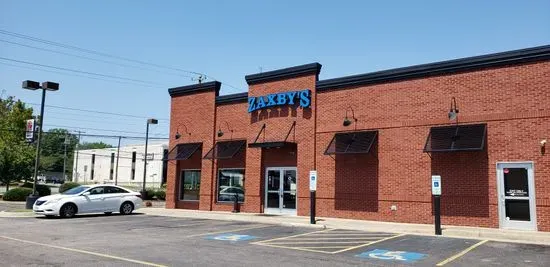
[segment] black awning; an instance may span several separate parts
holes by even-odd
[[[174,147],[167,155],[168,156],[164,159],[167,160],[186,160],[190,158],[202,145],[202,143],[186,143],[182,144],[179,144]]]
[[[350,154],[369,153],[374,143],[377,136],[378,131],[364,131],[360,132],[340,133],[335,134],[333,138],[326,149],[324,155],[341,154]]]
[[[424,152],[444,152],[467,151],[479,151],[484,149],[486,134],[486,124],[476,124],[474,125],[463,125],[440,127],[432,127],[431,129],[424,148]]]
[[[217,142],[214,146],[206,155],[203,159],[228,159],[232,158],[242,149],[246,142],[246,140],[233,140],[231,141],[223,141]]]
[[[248,147],[251,148],[278,148],[288,146],[294,146],[297,144],[293,142],[280,141],[276,141],[274,142],[266,142],[254,143],[248,144]]]
[[[294,130],[294,135],[293,140],[295,140],[295,130],[296,122],[294,121],[291,126],[284,140],[269,141],[265,141],[265,134],[266,124],[263,124],[263,125],[255,139],[252,143],[248,144],[249,149],[250,148],[278,148],[288,146],[296,146],[296,142],[289,142],[287,141],[289,137],[291,132]],[[258,140],[262,132],[264,133],[264,141],[262,142],[258,142]]]

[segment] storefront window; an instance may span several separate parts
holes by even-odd
[[[180,200],[186,200],[199,201],[200,183],[201,170],[182,170],[180,184]]]
[[[244,169],[219,169],[218,176],[218,191],[217,202],[233,202],[237,195],[239,202],[244,202]]]

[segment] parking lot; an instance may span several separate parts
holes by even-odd
[[[130,216],[106,215],[79,216],[73,219],[46,219],[41,217],[13,218],[0,218],[2,229],[0,233],[0,260],[4,266],[206,266],[360,266],[477,266],[498,265],[507,266],[547,266],[550,261],[550,247],[546,246],[505,243],[482,240],[475,240],[334,229],[321,229],[213,220],[151,216],[138,214]]]

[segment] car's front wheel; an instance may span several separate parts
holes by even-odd
[[[75,216],[77,212],[77,208],[75,204],[69,203],[67,203],[62,206],[60,210],[60,216],[63,218],[71,218]]]
[[[133,203],[129,202],[125,202],[121,205],[120,209],[120,213],[124,215],[128,215],[131,214],[134,208],[134,207]]]

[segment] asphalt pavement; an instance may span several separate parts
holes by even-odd
[[[480,240],[427,236],[335,229],[319,229],[245,222],[210,220],[206,219],[165,217],[138,214],[129,216],[111,215],[91,215],[79,216],[73,219],[46,219],[42,217],[10,218],[0,218],[0,223],[3,227],[0,233],[0,258],[3,266],[200,266],[411,266],[546,266],[550,260],[550,246],[507,243]]]

